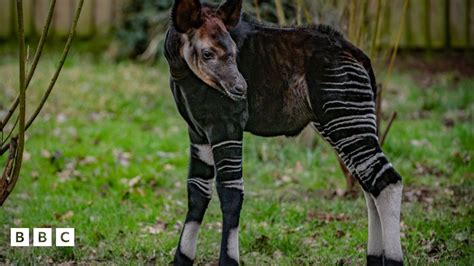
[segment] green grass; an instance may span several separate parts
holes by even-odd
[[[177,112],[168,85],[168,74],[166,63],[148,66],[125,62],[115,64],[101,57],[85,53],[75,53],[74,49],[43,112],[28,133],[24,166],[17,187],[0,212],[0,262],[17,264],[76,262],[88,263],[111,262],[115,264],[146,263],[166,264],[171,261],[186,210],[186,179],[188,152],[186,125]],[[474,140],[473,135],[474,79],[440,82],[429,88],[419,88],[409,74],[397,72],[391,80],[385,106],[399,113],[385,147],[386,152],[404,178],[405,194],[402,215],[402,241],[407,263],[416,265],[430,263],[450,265],[470,265],[474,264],[473,243]],[[367,235],[367,222],[364,198],[361,194],[355,198],[335,196],[336,188],[345,188],[345,182],[332,149],[319,138],[315,148],[309,148],[296,139],[275,138],[271,139],[245,135],[245,198],[241,221],[241,260],[247,265],[364,264]],[[9,244],[10,227],[74,227],[76,231],[76,248],[48,247],[13,248]],[[197,262],[201,264],[214,263],[218,259],[221,219],[217,197],[213,197],[199,239]],[[5,110],[17,87],[17,68],[15,54],[5,47],[0,58],[0,110]],[[30,87],[28,99],[30,113],[48,82],[59,54],[47,51]],[[440,74],[439,80],[447,80]]]

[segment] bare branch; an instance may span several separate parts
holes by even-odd
[[[284,10],[282,1],[280,0],[274,0],[275,4],[275,7],[277,15],[279,25],[286,25],[286,19]]]
[[[338,161],[341,169],[345,177],[346,177],[347,189],[348,192],[354,192],[355,190],[355,180],[356,180],[350,172],[342,160],[338,157]]]
[[[2,141],[0,145],[0,147],[4,146],[8,141],[9,139],[12,135],[18,123],[19,119],[19,117],[17,117],[14,124],[11,129],[10,131],[7,135]],[[4,154],[1,151],[0,150],[0,155]]]
[[[40,103],[28,121],[26,125],[26,129],[28,129],[34,121],[42,109],[52,90],[54,86],[62,68],[71,46],[73,37],[75,33],[78,20],[80,15],[84,0],[80,0],[76,9],[72,26],[71,26],[67,41],[57,68],[53,76],[45,93],[44,93]]]
[[[378,0],[376,1],[377,5],[376,18],[375,31],[373,37],[372,35],[372,40],[370,52],[370,57],[373,61],[374,60],[377,43],[379,35],[380,27],[382,3],[381,0]]]
[[[19,125],[18,134],[10,140],[9,147],[6,145],[0,148],[0,154],[3,154],[6,150],[10,149],[10,155],[4,172],[0,181],[0,205],[4,205],[3,204],[15,186],[18,179],[21,168],[24,148],[25,132],[31,125],[42,109],[52,90],[58,77],[70,49],[72,41],[83,4],[84,0],[80,0],[77,6],[74,17],[73,23],[70,29],[69,35],[60,60],[55,72],[45,93],[44,93],[40,103],[26,124],[26,114],[25,110],[26,98],[25,91],[26,93],[27,84],[31,79],[35,71],[44,43],[49,26],[45,26],[43,34],[44,38],[40,43],[36,53],[34,62],[28,75],[28,81],[26,78],[26,72],[25,43],[23,19],[22,6],[22,0],[17,0],[18,27],[19,45],[20,84],[19,103]],[[50,4],[50,14],[52,14],[51,7],[54,7],[54,0]],[[50,25],[50,17],[46,22]],[[9,111],[13,113],[16,107]],[[12,162],[14,165],[12,170]]]
[[[258,0],[254,0],[254,6],[256,14],[257,21],[261,21],[261,17],[259,4]]]
[[[13,168],[16,156],[17,141],[14,137],[10,143],[9,150],[10,151],[2,176],[0,180],[0,188],[2,192],[7,191],[9,182],[10,182]],[[3,202],[3,199],[5,194],[4,194],[0,196],[0,202]]]
[[[390,77],[393,67],[395,59],[396,59],[399,46],[404,26],[405,18],[407,12],[409,0],[404,0],[403,10],[402,11],[400,24],[393,49],[391,56],[390,61],[385,78],[383,84],[383,88],[387,87],[388,80]]]
[[[19,119],[18,142],[18,146],[11,152],[16,153],[13,161],[9,158],[4,174],[9,175],[2,178],[2,182],[6,182],[6,189],[1,191],[0,205],[2,205],[16,184],[20,173],[22,163],[25,137],[25,123],[26,99],[25,90],[26,86],[25,69],[26,64],[24,27],[23,16],[22,0],[17,0],[16,8],[17,8],[18,31],[19,53]],[[11,164],[14,160],[13,172],[10,174]],[[14,146],[12,141],[11,147]]]
[[[54,10],[54,5],[55,7],[56,0],[51,0],[50,3],[46,20],[45,24],[43,28],[33,60],[33,61],[26,80],[25,91],[27,89],[32,78],[42,53],[45,41],[47,37],[51,23]],[[6,125],[16,109],[19,103],[20,96],[18,95],[13,103],[8,110],[6,115],[0,124],[0,129],[3,129]]]

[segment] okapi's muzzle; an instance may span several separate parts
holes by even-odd
[[[220,84],[219,84],[225,94],[233,100],[236,101],[241,100],[246,98],[247,92],[247,84],[245,80],[242,75],[238,72],[239,73],[232,78],[221,79]]]

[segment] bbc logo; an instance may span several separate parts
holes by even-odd
[[[33,228],[33,246],[40,247],[48,247],[52,246],[53,240],[53,228]],[[62,247],[71,247],[75,245],[75,232],[74,228],[55,228],[55,246]],[[13,247],[26,247],[30,245],[30,228],[11,228],[11,235],[10,233],[11,245]]]

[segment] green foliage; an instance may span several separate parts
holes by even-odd
[[[135,58],[145,52],[155,34],[163,34],[168,24],[169,16],[169,11],[175,0],[135,0],[130,2],[123,8],[123,16],[124,18],[117,30],[117,40],[119,43],[119,48],[116,56],[119,58]]]
[[[78,43],[74,47],[50,100],[32,130],[26,144],[25,164],[17,187],[0,212],[0,242],[5,244],[0,248],[0,264],[45,264],[75,262],[87,264],[107,263],[114,264],[150,264],[166,265],[172,258],[186,210],[186,178],[188,159],[188,140],[185,123],[176,110],[168,84],[167,65],[162,61],[151,67],[125,61],[117,64],[98,59],[95,55],[77,53]],[[472,231],[474,178],[472,119],[473,110],[472,91],[473,79],[462,79],[458,82],[446,75],[438,75],[432,86],[421,88],[409,75],[396,72],[389,82],[386,108],[399,110],[399,116],[386,143],[386,153],[404,178],[405,188],[402,212],[402,242],[408,265],[434,264],[453,265],[472,265]],[[241,259],[247,265],[364,264],[367,235],[367,219],[363,195],[350,198],[337,196],[336,189],[345,187],[345,182],[332,149],[321,140],[314,150],[306,147],[293,138],[262,138],[245,134],[244,173],[246,193],[241,223]],[[9,246],[9,227],[76,227],[76,248],[13,248]],[[218,257],[221,215],[218,201],[214,194],[200,234],[198,249],[198,264],[214,263]],[[5,97],[0,98],[0,106],[4,106],[14,94],[17,67],[15,53],[0,48],[5,55],[0,60],[0,87],[6,89]],[[47,52],[39,67],[34,86],[42,87],[49,82],[58,54]],[[32,89],[27,101],[38,102],[42,91]],[[434,107],[426,111],[421,108],[425,102]]]

